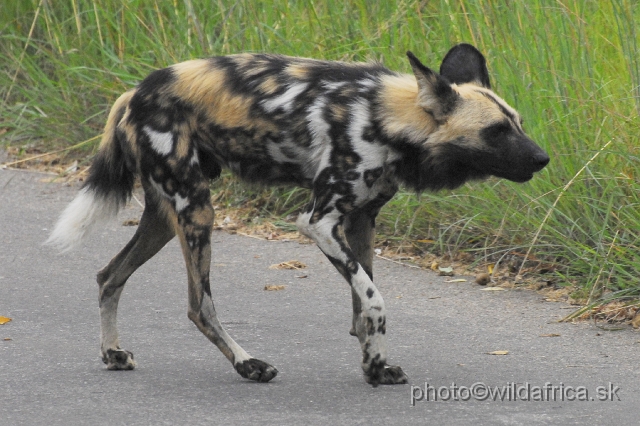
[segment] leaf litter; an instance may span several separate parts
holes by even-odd
[[[265,285],[264,290],[267,291],[278,291],[283,290],[287,287],[284,285]]]
[[[297,260],[292,260],[284,262],[283,262],[269,266],[269,269],[273,269],[280,270],[284,269],[289,270],[296,270],[303,269],[307,267],[306,264],[303,263]]]

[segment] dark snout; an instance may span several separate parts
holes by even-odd
[[[540,151],[540,152],[535,153],[532,158],[532,167],[534,168],[534,172],[536,172],[542,170],[550,161],[550,159],[547,153],[541,150]]]
[[[526,136],[520,135],[515,137],[512,135],[509,140],[499,146],[492,162],[491,173],[495,176],[503,178],[520,183],[525,182],[531,179],[535,173],[543,169],[550,161],[548,154],[534,142]]]
[[[486,158],[485,169],[489,174],[516,182],[525,182],[531,179],[535,173],[543,169],[550,161],[548,154],[541,148],[520,129],[516,129],[508,122],[498,122],[484,128],[479,134],[490,158]]]
[[[515,149],[511,151],[512,160],[511,165],[510,176],[502,176],[508,179],[517,182],[525,182],[531,179],[535,173],[543,169],[550,162],[550,158],[547,153],[530,139],[526,137],[517,142]]]
[[[532,140],[525,136],[520,142],[519,146],[523,149],[524,153],[529,156],[529,171],[533,173],[537,172],[543,169],[550,161],[549,155]],[[526,158],[521,159],[526,163],[527,162]]]

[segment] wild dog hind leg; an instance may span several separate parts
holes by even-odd
[[[172,226],[167,220],[161,208],[162,200],[159,200],[153,192],[147,191],[145,195],[145,208],[136,233],[125,247],[97,275],[97,281],[99,285],[99,299],[101,326],[101,350],[102,358],[109,370],[130,370],[136,366],[131,352],[121,349],[119,345],[116,316],[119,299],[128,278],[134,271],[157,253],[175,235]]]
[[[205,336],[214,343],[233,365],[236,370],[242,377],[259,382],[268,382],[278,374],[277,368],[252,357],[229,336],[218,320],[212,298],[209,278],[211,255],[211,235],[214,217],[214,211],[210,201],[210,194],[207,180],[203,180],[190,187],[188,195],[176,204],[176,226],[187,268],[189,293],[188,316]]]

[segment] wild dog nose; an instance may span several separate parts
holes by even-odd
[[[550,160],[549,156],[544,152],[540,152],[533,155],[533,162],[538,168],[539,166],[539,170],[543,169],[549,162]]]

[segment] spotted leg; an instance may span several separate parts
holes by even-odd
[[[348,244],[356,259],[372,281],[373,260],[375,232],[375,217],[378,211],[368,211],[359,209],[346,215],[344,229]],[[349,332],[352,336],[357,336],[356,331],[356,323],[362,311],[362,306],[361,301],[353,287],[351,287],[353,312],[352,327]]]
[[[209,278],[211,254],[210,238],[214,219],[214,211],[211,205],[208,184],[204,179],[199,185],[190,186],[189,193],[176,216],[176,227],[188,271],[189,299],[188,316],[205,336],[214,343],[233,365],[236,370],[242,377],[259,382],[267,382],[274,378],[278,372],[276,368],[264,362],[252,357],[229,336],[218,320],[212,298]]]
[[[101,357],[109,370],[132,370],[135,366],[134,358],[132,353],[120,348],[118,340],[117,321],[117,310],[119,299],[128,278],[134,271],[157,253],[174,235],[173,228],[162,212],[160,206],[162,202],[152,192],[147,192],[145,196],[145,208],[136,233],[125,247],[97,275],[97,281],[99,285],[99,299],[101,326]]]
[[[399,366],[387,366],[386,319],[386,313],[384,301],[380,293],[363,267],[358,261],[352,250],[349,246],[343,229],[344,215],[336,209],[328,209],[315,211],[315,200],[311,208],[299,216],[297,224],[301,232],[314,240],[318,246],[348,282],[360,303],[360,312],[355,322],[355,330],[363,352],[362,367],[366,381],[374,386],[381,384],[396,384],[407,383],[407,377]]]

